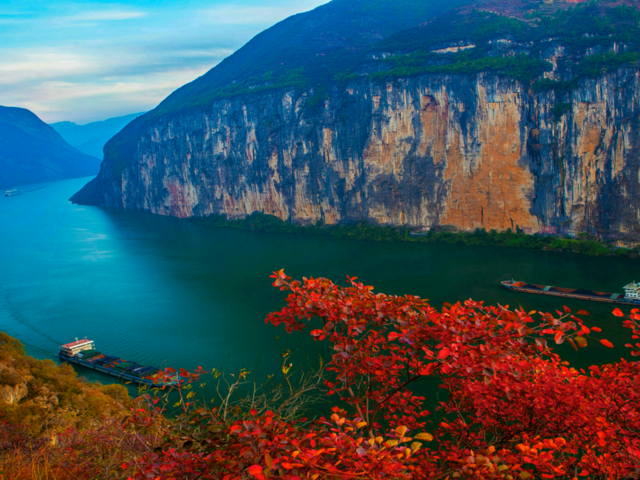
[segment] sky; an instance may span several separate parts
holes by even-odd
[[[329,0],[137,0],[122,2],[91,0],[0,0],[0,105],[28,108],[46,122],[71,121],[82,124],[149,110],[153,108],[176,89],[202,75],[263,30],[291,15],[313,9]]]

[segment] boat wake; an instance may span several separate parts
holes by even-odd
[[[61,343],[56,339],[55,339],[29,322],[26,316],[16,307],[12,303],[9,299],[4,287],[0,292],[0,318],[4,316],[3,311],[9,319],[14,323],[30,330],[49,341],[53,345],[58,345]],[[42,348],[29,345],[31,347],[44,351]]]

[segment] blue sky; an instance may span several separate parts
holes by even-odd
[[[28,108],[48,123],[69,120],[80,124],[151,109],[174,90],[200,76],[236,50],[262,30],[293,14],[313,9],[329,0],[170,0],[113,2],[93,0],[79,1],[55,0],[0,0],[0,105]]]

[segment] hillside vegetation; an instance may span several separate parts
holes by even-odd
[[[78,378],[70,364],[61,366],[50,360],[38,360],[26,355],[23,347],[20,342],[0,332],[0,415],[6,420],[27,425],[33,433],[39,434],[45,431],[53,432],[72,427],[96,425],[105,419],[113,417],[121,410],[122,404],[128,397],[127,389],[120,385],[108,385],[90,384]]]
[[[534,90],[555,89],[565,90],[576,85],[579,78],[593,78],[617,69],[624,65],[636,68],[640,57],[640,11],[634,6],[621,5],[617,2],[600,1],[582,4],[570,9],[548,12],[541,8],[528,10],[522,19],[482,10],[458,11],[443,16],[422,26],[395,34],[378,44],[376,48],[379,52],[385,52],[385,58],[376,65],[378,71],[370,75],[374,78],[382,79],[435,73],[470,74],[485,72],[501,74],[527,84],[538,80],[534,85]],[[558,80],[549,80],[539,78],[552,69]],[[560,56],[560,64],[555,67],[545,60]],[[371,64],[359,67],[373,69]],[[459,50],[445,53],[446,49]]]
[[[232,228],[253,231],[269,231],[294,234],[307,234],[354,240],[387,241],[402,242],[455,244],[549,250],[569,252],[597,256],[625,256],[631,258],[638,258],[639,252],[637,248],[617,248],[604,242],[601,238],[583,233],[577,238],[563,238],[547,235],[528,235],[517,227],[515,232],[510,229],[503,231],[477,229],[472,232],[462,232],[447,228],[431,229],[427,232],[417,233],[406,227],[379,226],[366,224],[334,225],[317,224],[308,226],[291,224],[273,216],[260,213],[255,213],[243,219],[227,219],[223,214],[193,219],[195,223],[211,227]]]
[[[246,369],[227,377],[218,371],[179,372],[181,380],[175,392],[146,391],[121,414],[111,408],[113,397],[104,399],[102,412],[72,406],[86,420],[65,430],[43,431],[39,435],[10,419],[0,422],[0,472],[5,480],[65,479],[202,480],[302,480],[374,480],[473,479],[482,480],[606,478],[634,478],[640,456],[640,395],[638,387],[640,364],[624,360],[579,371],[555,354],[552,347],[566,342],[576,350],[614,348],[593,322],[586,324],[587,312],[562,309],[553,314],[489,305],[471,300],[437,309],[420,297],[384,295],[350,277],[344,287],[323,278],[292,279],[282,271],[272,274],[273,286],[288,293],[282,309],[267,316],[266,322],[289,333],[307,330],[313,339],[329,347],[326,361],[309,373],[294,366],[290,351],[283,352],[281,371],[271,372],[265,384],[252,383]],[[72,398],[76,388],[86,388],[80,397],[108,395],[101,388],[80,385],[67,369],[24,358],[18,343],[2,335],[3,362],[22,374],[30,371],[64,398]],[[636,308],[627,316],[617,308],[612,311],[636,339],[640,332],[640,312]],[[206,380],[214,385],[218,397],[210,401],[197,400],[197,392]],[[626,344],[631,357],[640,355],[640,344]],[[166,369],[167,379],[175,376],[176,370]],[[318,413],[311,416],[310,404]]]
[[[71,365],[59,365],[50,360],[39,360],[26,355],[20,342],[0,331],[0,478],[7,480],[103,479],[122,478],[121,462],[142,453],[144,446],[140,439],[122,429],[121,423],[130,412],[132,402],[124,385],[104,385],[88,383],[77,376]]]

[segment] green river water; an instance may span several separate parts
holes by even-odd
[[[266,314],[282,307],[284,295],[270,285],[269,273],[282,267],[291,277],[324,276],[343,283],[349,274],[385,293],[419,295],[430,299],[434,306],[470,298],[549,312],[563,306],[591,311],[587,324],[603,327],[603,335],[617,346],[610,350],[594,342],[577,354],[563,344],[561,354],[579,367],[619,360],[630,337],[612,313],[613,305],[513,293],[499,287],[501,280],[514,278],[531,282],[617,292],[629,281],[640,278],[638,260],[517,249],[340,240],[320,237],[207,228],[182,220],[135,212],[72,205],[67,199],[90,179],[73,180],[23,187],[24,195],[0,199],[0,329],[24,342],[30,355],[40,358],[55,358],[59,345],[84,335],[96,341],[98,350],[145,364],[191,368],[199,366],[233,372],[242,367],[253,370],[259,360],[263,373],[278,369],[281,362],[276,336],[284,349],[299,341],[305,351],[313,353],[305,333],[299,340],[263,323]],[[110,377],[78,369],[91,380],[111,382]]]

